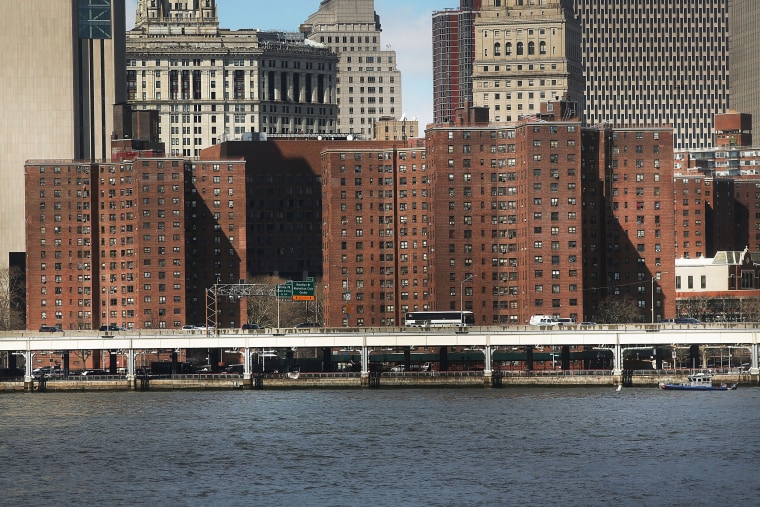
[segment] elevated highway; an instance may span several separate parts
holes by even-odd
[[[244,376],[251,377],[251,356],[261,350],[311,348],[334,349],[352,348],[361,352],[361,368],[363,376],[369,373],[369,353],[380,348],[429,347],[461,347],[480,350],[484,353],[485,375],[491,375],[493,353],[497,347],[522,348],[580,346],[612,352],[613,374],[622,374],[623,356],[626,350],[665,347],[687,347],[692,345],[720,347],[745,348],[750,354],[750,375],[758,375],[760,371],[758,360],[758,339],[760,327],[752,323],[728,323],[711,325],[641,324],[580,326],[545,326],[412,328],[408,327],[386,328],[277,328],[258,330],[223,329],[208,331],[135,330],[116,332],[76,331],[44,332],[28,331],[0,332],[0,350],[25,356],[26,364],[31,364],[32,354],[40,351],[121,350],[128,358],[128,376],[135,376],[135,353],[145,350],[235,349],[244,354]]]

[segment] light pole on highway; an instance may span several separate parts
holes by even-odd
[[[468,274],[460,283],[460,326],[464,326],[464,317],[463,296],[463,289],[464,283],[472,281],[473,277],[473,274]]]
[[[667,272],[658,272],[653,276],[651,278],[651,318],[651,322],[655,324],[655,296],[654,298],[655,292],[654,288],[655,286],[655,280],[659,281],[662,274],[667,274]]]

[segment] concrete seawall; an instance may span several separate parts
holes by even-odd
[[[0,382],[0,392],[35,392],[148,390],[152,391],[163,390],[298,389],[357,389],[373,387],[388,388],[467,387],[471,388],[532,386],[539,387],[612,387],[621,383],[621,377],[612,375],[576,374],[561,375],[529,374],[522,372],[487,377],[480,372],[432,372],[420,374],[385,374],[371,378],[361,376],[357,374],[302,374],[297,378],[275,375],[259,378],[245,379],[241,376],[229,375],[184,376],[180,378],[151,377],[147,379],[128,380],[124,378],[90,379],[52,379],[42,383],[36,381],[29,383],[20,380]],[[632,387],[655,387],[661,382],[686,382],[686,375],[669,375],[664,373],[656,375],[632,375]],[[745,374],[719,374],[714,377],[715,383],[738,384],[746,386],[758,386],[758,377]]]

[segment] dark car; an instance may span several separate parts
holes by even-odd
[[[42,325],[39,330],[41,332],[58,332],[62,330],[55,326],[43,325]]]
[[[257,330],[262,328],[258,325],[259,324],[252,323],[247,323],[242,325],[242,330]]]
[[[0,368],[0,379],[19,379],[24,377],[25,370],[22,368]]]
[[[315,328],[322,327],[321,324],[312,322],[305,322],[297,324],[293,327],[298,328]]]
[[[102,332],[103,331],[125,331],[126,329],[115,324],[111,324],[109,325],[105,325],[101,326],[99,330]]]
[[[678,318],[674,319],[674,323],[679,324],[702,324],[702,322],[695,318],[691,318],[681,317],[683,318]]]

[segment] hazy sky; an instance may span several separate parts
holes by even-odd
[[[382,28],[381,44],[397,51],[398,66],[402,73],[403,91],[403,111],[409,119],[418,118],[421,132],[427,123],[432,122],[432,62],[431,15],[434,10],[456,8],[459,4],[458,0],[375,0],[375,9],[380,17]],[[268,30],[297,31],[299,26],[309,15],[318,10],[320,0],[285,0],[281,2],[271,2],[263,0],[216,0],[221,27],[230,29],[253,28]],[[133,26],[137,0],[127,0],[127,27]]]

